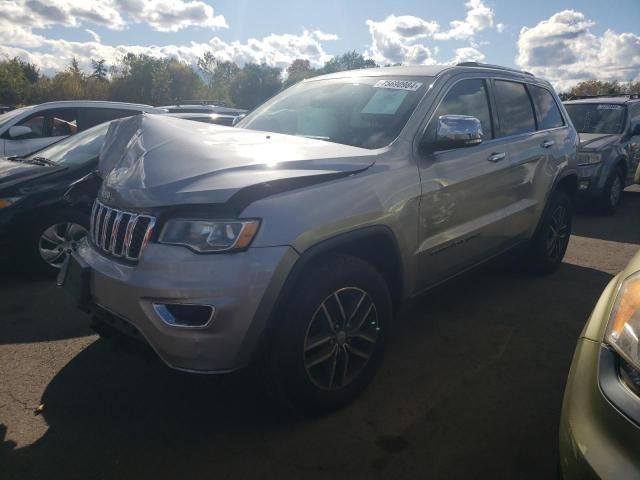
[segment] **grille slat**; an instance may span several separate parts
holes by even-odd
[[[127,260],[132,261],[138,260],[152,232],[155,222],[155,217],[121,210],[109,207],[96,200],[92,209],[90,224],[90,237],[95,247],[104,253],[117,258],[123,257]]]

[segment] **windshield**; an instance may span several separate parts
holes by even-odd
[[[583,104],[569,104],[565,105],[567,111],[576,129],[580,133],[613,134],[619,134],[623,132],[625,119],[625,106],[618,104],[607,104],[585,103]]]
[[[110,122],[107,122],[72,136],[66,138],[48,147],[33,154],[26,158],[31,158],[44,157],[54,163],[64,165],[79,165],[98,157],[101,148]]]
[[[250,114],[236,126],[242,128],[307,137],[348,145],[371,149],[380,148],[389,144],[397,137],[409,118],[430,82],[430,77],[353,77],[346,78],[310,81],[302,82],[278,95]]]
[[[1,115],[0,116],[0,129],[4,127],[9,123],[17,116],[32,109],[34,107],[25,107],[9,111]]]

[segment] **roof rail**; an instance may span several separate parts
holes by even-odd
[[[608,94],[586,95],[570,95],[569,98],[571,100],[588,99],[592,98],[615,97],[629,97],[630,100],[640,99],[640,93],[615,93],[613,94]]]
[[[482,67],[494,69],[526,74],[526,75],[535,76],[530,72],[516,69],[492,64],[481,63],[473,61],[468,61],[466,62],[460,62],[455,66],[478,67]]]

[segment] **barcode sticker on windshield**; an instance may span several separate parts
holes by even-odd
[[[403,80],[380,80],[372,86],[375,88],[383,88],[400,90],[415,91],[419,89],[422,85],[422,82],[407,81]]]
[[[600,109],[614,110],[618,110],[622,109],[622,106],[621,105],[609,104],[599,104],[597,108]]]

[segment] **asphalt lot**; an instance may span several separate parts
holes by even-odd
[[[186,478],[342,478],[527,479],[554,478],[557,460],[557,429],[564,384],[577,337],[603,288],[640,247],[640,188],[625,192],[623,209],[613,218],[589,214],[578,217],[564,266],[550,277],[534,277],[515,271],[505,259],[425,295],[401,317],[383,369],[365,394],[350,406],[325,418],[297,420],[276,413],[248,373],[224,377],[204,377],[172,372],[154,359],[120,351],[110,342],[98,340],[87,327],[87,320],[50,281],[19,278],[5,270],[0,277],[0,479]],[[33,413],[41,403],[45,407],[39,415]]]

